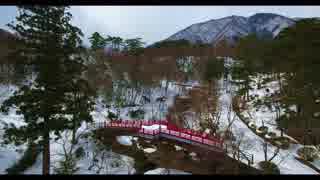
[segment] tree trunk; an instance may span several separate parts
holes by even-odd
[[[73,113],[72,128],[72,144],[76,144],[76,130],[77,132],[76,124],[77,118],[76,120],[77,116],[76,113]],[[77,93],[78,92],[74,92],[74,98],[75,104],[75,108],[78,108],[80,104],[80,98]]]
[[[268,145],[267,147],[267,142],[264,142],[263,144],[263,148],[265,161],[268,161],[267,155],[267,151]]]
[[[166,96],[168,92],[168,90],[169,82],[167,77],[165,90]]]
[[[280,91],[281,94],[283,91],[281,79],[280,73],[277,73],[277,77]]]
[[[75,119],[73,121],[72,137],[72,144],[76,144],[76,136],[75,138],[76,134],[76,130]]]
[[[49,131],[46,131],[44,134],[43,141],[44,139],[43,145],[44,149],[43,150],[43,165],[42,169],[43,171],[43,175],[49,175],[50,173],[50,144],[49,135]]]
[[[299,118],[303,117],[302,113],[303,114],[302,106],[299,104],[296,105],[297,109],[297,113]]]

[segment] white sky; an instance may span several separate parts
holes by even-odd
[[[95,30],[105,36],[107,35],[118,36],[125,38],[130,38],[141,37],[143,41],[149,44],[166,38],[180,30],[181,30],[192,24],[233,15],[244,16],[250,16],[256,13],[274,13],[289,17],[320,17],[320,6],[72,6],[71,11],[74,17],[73,22],[81,28],[85,35],[84,43],[88,43],[87,39]],[[0,28],[5,28],[5,24],[13,20],[16,15],[16,8],[11,6],[0,6]]]

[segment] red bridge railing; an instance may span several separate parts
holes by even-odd
[[[196,142],[198,143],[216,147],[223,148],[223,139],[217,136],[210,136],[209,134],[205,133],[200,133],[200,132],[189,129],[178,128],[178,127],[173,124],[170,123],[166,120],[132,120],[115,120],[117,121],[112,121],[108,123],[106,122],[105,122],[99,126],[101,126],[101,125],[105,128],[113,127],[122,128],[131,128],[135,129],[139,132],[138,133],[155,136],[155,135],[159,135],[161,133],[173,136],[179,139],[183,139]],[[159,127],[159,129],[153,130],[142,128],[142,126],[151,126],[153,125],[164,125],[168,128],[163,128]]]

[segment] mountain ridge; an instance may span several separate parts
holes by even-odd
[[[271,13],[257,13],[253,15],[248,17],[234,15],[228,16],[221,18],[208,20],[203,22],[192,24],[168,37],[168,38],[161,41],[176,40],[180,40],[182,39],[187,40],[192,43],[202,42],[208,44],[214,44],[225,38],[228,42],[233,43],[238,39],[251,33],[255,33],[261,37],[273,38],[277,36],[281,30],[287,27],[294,25],[297,20],[304,19],[302,18],[290,18],[282,15]]]

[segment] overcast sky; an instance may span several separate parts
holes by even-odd
[[[289,17],[320,17],[320,6],[72,6],[71,11],[73,15],[73,23],[81,28],[85,35],[84,42],[88,44],[87,38],[94,32],[96,31],[105,36],[107,35],[118,36],[125,38],[131,38],[140,37],[148,44],[161,40],[162,40],[192,24],[233,15],[243,16],[247,17],[257,13],[274,13]],[[17,14],[17,9],[13,6],[0,6],[0,28],[9,29],[4,25],[13,20]]]

